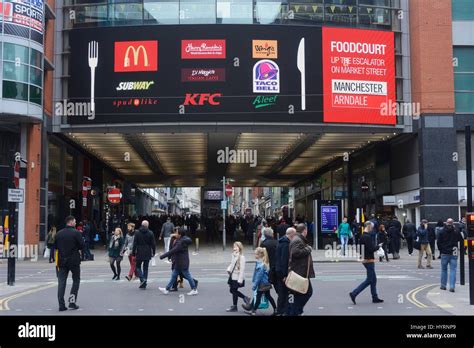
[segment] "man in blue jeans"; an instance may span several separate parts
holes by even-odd
[[[374,254],[378,249],[381,246],[374,244],[370,234],[373,228],[372,222],[368,221],[364,224],[364,232],[360,239],[360,244],[362,245],[364,256],[363,264],[366,269],[367,273],[367,278],[355,289],[349,293],[350,297],[355,306],[356,302],[355,299],[363,290],[369,286],[371,287],[372,301],[374,303],[381,303],[384,301],[378,297],[376,286],[377,282],[377,279],[375,271],[375,258]]]
[[[450,292],[455,292],[456,275],[457,267],[457,260],[459,252],[459,242],[463,243],[463,238],[459,231],[455,228],[453,219],[448,218],[445,226],[441,232],[440,232],[437,244],[441,254],[441,283],[440,290],[447,290],[448,272],[448,264],[450,269],[449,286],[450,284]],[[464,255],[460,256],[464,258]]]
[[[168,284],[165,288],[160,287],[159,289],[162,293],[166,295],[173,286],[177,279],[180,272],[189,283],[192,290],[186,295],[192,296],[198,294],[197,285],[195,281],[189,271],[189,266],[190,262],[189,259],[188,246],[193,243],[190,238],[186,236],[186,232],[184,228],[180,228],[176,237],[177,240],[175,244],[172,249],[165,253],[160,256],[160,259],[171,257],[172,263],[172,273],[171,278]]]

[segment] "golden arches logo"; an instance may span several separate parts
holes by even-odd
[[[140,52],[143,52],[144,60],[144,65],[145,67],[149,66],[148,57],[146,49],[143,45],[141,45],[136,48],[134,46],[130,45],[127,49],[125,53],[124,60],[124,67],[130,67],[130,57],[129,59],[130,49],[133,53],[133,65],[136,66],[138,65],[138,61],[140,54]]]

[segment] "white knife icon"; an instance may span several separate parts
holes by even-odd
[[[301,109],[304,110],[306,109],[306,84],[305,77],[306,79],[305,70],[305,38],[302,38],[300,41],[297,54],[297,67],[300,72],[301,76]]]
[[[91,111],[94,112],[95,110],[95,70],[97,66],[98,62],[98,45],[97,41],[90,41],[88,47],[88,62],[91,72]]]

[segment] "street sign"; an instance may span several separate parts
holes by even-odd
[[[230,184],[226,184],[225,187],[225,193],[227,197],[230,197],[232,194],[232,186]]]
[[[22,189],[8,189],[8,202],[15,203],[23,203],[24,201],[24,190]]]
[[[226,210],[227,208],[227,202],[228,201],[225,200],[221,201],[221,208],[222,210]]]
[[[107,198],[108,196],[108,201],[113,204],[117,204],[120,203],[122,196],[120,189],[116,188],[112,188],[108,190]]]

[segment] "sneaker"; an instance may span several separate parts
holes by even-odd
[[[194,289],[187,293],[188,296],[193,296],[198,294],[198,290],[196,289]]]
[[[69,309],[74,310],[75,310],[79,309],[79,305],[78,307],[75,303],[69,303]]]
[[[121,280],[120,279],[120,276],[118,276],[114,279],[117,281]]]
[[[371,301],[374,303],[382,303],[385,301],[379,298],[376,298]]]
[[[435,269],[431,266],[432,265],[425,267],[428,269]]]
[[[227,311],[225,312],[236,312],[238,311],[237,306],[231,305],[233,306],[231,306],[225,310]]]
[[[351,292],[350,291],[349,295],[354,305],[356,305],[356,300],[355,302],[356,296]]]
[[[128,275],[124,277],[128,280],[126,281],[129,281],[130,283],[131,279]]]
[[[447,288],[445,286],[441,286],[440,289],[443,290],[447,290]]]
[[[139,289],[146,289],[147,283],[146,279],[144,282],[143,280],[140,284]]]
[[[455,291],[455,289],[453,288],[449,290],[450,292],[454,293]]]
[[[165,288],[159,287],[159,290],[165,295],[166,295],[170,292]]]
[[[118,275],[114,275],[112,279],[112,280],[116,280],[117,276]]]

